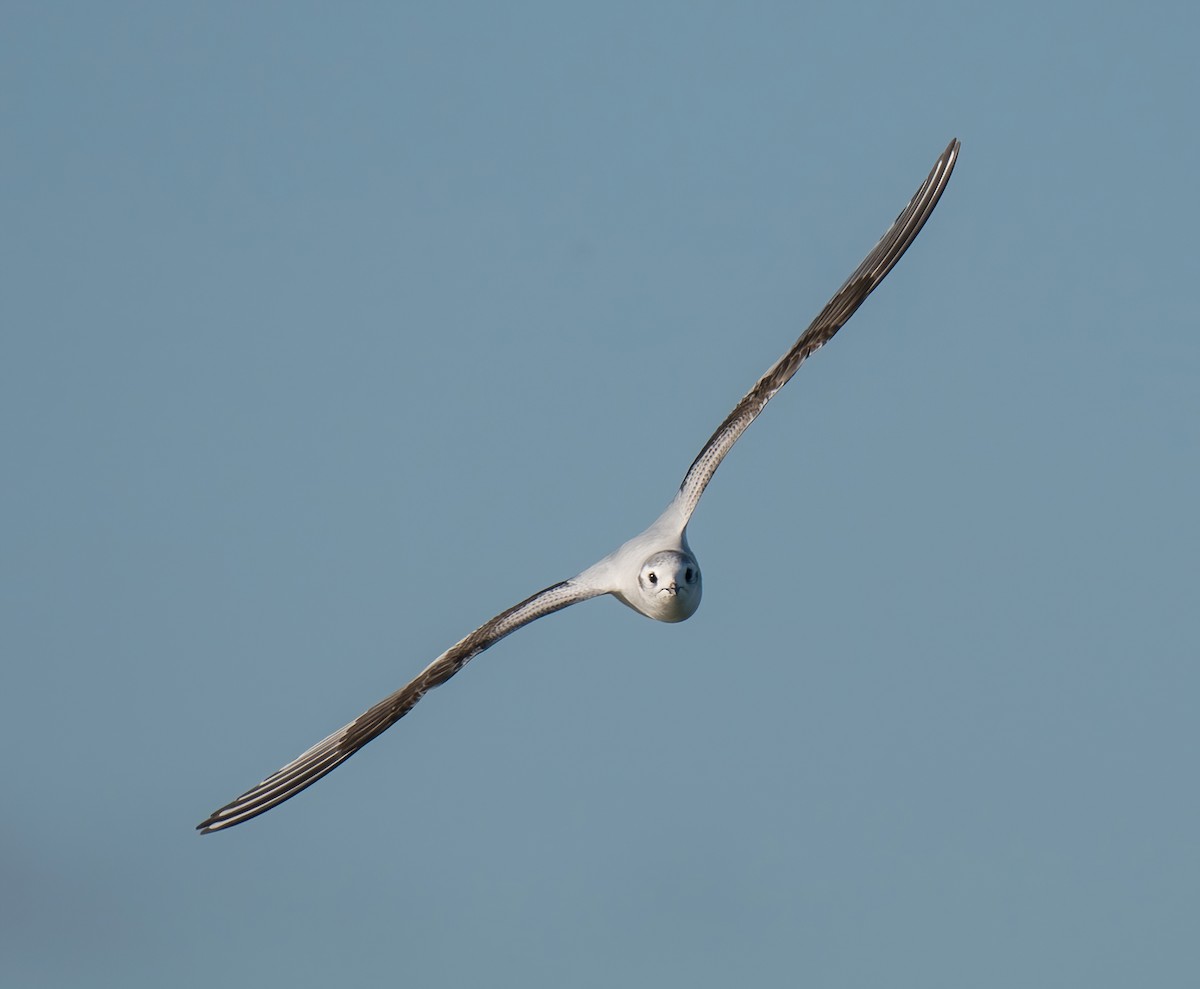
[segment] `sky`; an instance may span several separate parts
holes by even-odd
[[[1200,13],[1185,3],[613,3],[598,4],[5,4],[0,13],[0,521],[0,742],[7,754],[0,825],[0,977],[14,987],[321,986],[383,980],[409,986],[1194,986],[1200,976],[1198,559],[1200,555],[1200,304],[1195,293]],[[953,136],[963,151],[941,204],[907,255],[848,325],[772,402],[716,474],[688,530],[705,578],[703,607],[686,624],[658,625],[605,597],[542,619],[499,644],[345,765],[294,800],[231,832],[199,837],[196,823],[397,687],[472,628],[536,590],[580,571],[657,517],[710,432],[872,247]]]

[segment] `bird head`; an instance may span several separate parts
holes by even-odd
[[[692,616],[699,606],[702,590],[700,569],[695,559],[689,553],[673,550],[656,552],[642,564],[638,577],[638,610],[649,617],[666,622],[681,622]]]

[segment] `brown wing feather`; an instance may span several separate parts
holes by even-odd
[[[680,487],[677,503],[686,521],[691,515],[706,486],[731,447],[774,395],[787,383],[806,359],[834,336],[891,270],[916,237],[936,206],[955,166],[960,144],[956,139],[951,141],[911,200],[873,249],[830,300],[792,347],[756,383],[715,431],[691,465]]]
[[[537,619],[594,596],[601,592],[566,580],[542,590],[491,619],[440,656],[409,683],[372,707],[356,719],[307,750],[289,764],[211,815],[197,827],[203,834],[224,829],[251,819],[292,797],[327,774],[406,715],[428,691],[452,678],[472,659],[515,630]]]

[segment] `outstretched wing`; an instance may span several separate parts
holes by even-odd
[[[729,450],[769,401],[791,378],[805,360],[835,335],[886,276],[911,244],[931,214],[947,184],[959,153],[960,142],[956,139],[951,141],[911,200],[873,249],[789,350],[759,380],[742,399],[709,439],[687,472],[674,502],[684,525],[691,516],[705,488]]]
[[[534,620],[606,592],[601,588],[573,578],[546,588],[491,619],[437,658],[409,683],[371,708],[352,722],[321,741],[253,788],[213,813],[196,828],[202,833],[217,831],[246,821],[289,799],[327,774],[409,712],[427,691],[449,680],[473,658],[509,634]]]

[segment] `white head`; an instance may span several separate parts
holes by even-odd
[[[636,609],[643,614],[656,620],[673,623],[683,621],[692,616],[700,604],[702,589],[700,568],[689,552],[668,550],[655,553],[642,564],[638,577]]]

